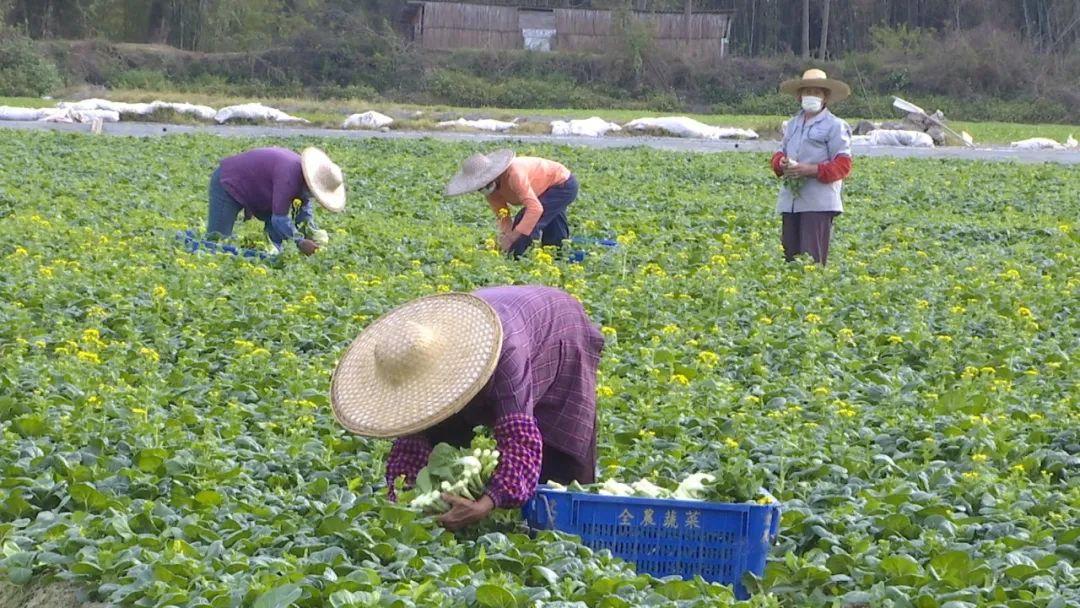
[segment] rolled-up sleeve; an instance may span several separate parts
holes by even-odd
[[[534,496],[538,483],[542,465],[543,447],[543,439],[535,420],[531,415],[519,413],[501,417],[496,423],[493,429],[493,434],[500,452],[499,464],[486,489],[486,493],[497,508],[507,508],[518,507]]]
[[[405,436],[394,441],[386,465],[386,479],[389,499],[396,502],[396,495],[394,484],[399,477],[404,477],[404,488],[411,488],[415,483],[416,477],[422,468],[427,465],[432,449],[431,443],[424,436]]]

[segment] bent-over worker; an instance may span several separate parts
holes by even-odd
[[[284,148],[269,147],[255,149],[223,159],[210,178],[207,236],[231,237],[237,216],[243,210],[245,221],[254,216],[264,222],[266,234],[278,251],[282,251],[286,241],[294,241],[304,255],[311,255],[328,242],[328,234],[316,226],[312,198],[328,211],[336,213],[344,209],[346,198],[344,179],[340,168],[321,150],[310,146],[300,154]]]
[[[823,266],[827,260],[834,218],[843,212],[841,193],[843,181],[851,172],[851,129],[847,123],[830,112],[827,104],[843,100],[850,95],[850,88],[845,82],[829,78],[821,69],[806,70],[801,78],[782,82],[781,91],[798,97],[802,110],[787,123],[780,149],[772,158],[772,169],[777,176],[785,179],[777,202],[777,211],[782,217],[782,242],[786,261],[792,261],[798,254],[807,253]]]
[[[467,158],[445,188],[446,196],[457,196],[477,192],[485,196],[497,219],[499,249],[520,258],[536,238],[540,238],[543,246],[561,246],[564,240],[571,237],[566,208],[578,197],[579,186],[576,178],[563,164],[538,157],[516,157],[512,150],[502,149],[488,155],[475,154]],[[510,205],[523,207],[511,220]]]
[[[352,432],[369,437],[395,438],[386,466],[386,480],[393,499],[395,480],[404,476],[405,486],[411,488],[435,444],[443,442],[460,447],[469,446],[476,426],[490,427],[502,457],[482,497],[475,501],[444,494],[443,498],[452,508],[440,517],[440,524],[450,529],[462,528],[486,518],[494,509],[518,507],[533,497],[539,481],[592,483],[595,479],[597,438],[596,417],[597,370],[604,340],[577,300],[561,290],[542,286],[503,286],[480,289],[470,294],[454,293],[425,297],[400,306],[372,323],[350,346],[335,371],[330,392],[336,419]]]

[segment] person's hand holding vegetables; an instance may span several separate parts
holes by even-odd
[[[442,496],[443,501],[450,505],[450,510],[438,518],[438,523],[448,530],[454,531],[482,521],[495,509],[494,503],[490,497],[485,494],[475,501],[464,498],[445,492]]]

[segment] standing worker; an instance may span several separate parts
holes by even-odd
[[[772,158],[772,170],[784,180],[776,208],[782,217],[782,242],[786,261],[792,261],[797,254],[808,253],[821,265],[826,264],[834,218],[843,211],[841,192],[843,181],[851,172],[851,129],[847,123],[830,112],[827,104],[843,100],[850,95],[850,87],[842,81],[828,78],[823,70],[809,69],[800,78],[782,82],[781,92],[796,95],[802,110],[788,121],[780,148]]]
[[[498,244],[501,251],[520,257],[538,236],[544,246],[560,246],[570,235],[566,209],[577,197],[579,188],[577,179],[565,166],[557,162],[537,157],[515,157],[513,150],[503,149],[487,155],[477,153],[467,158],[445,188],[446,196],[457,196],[477,192],[485,195],[489,204],[496,215],[499,235]],[[524,207],[511,221],[508,205]]]
[[[395,480],[404,476],[406,487],[412,487],[420,470],[426,465],[434,445],[443,442],[459,447],[469,446],[476,425],[490,428],[501,454],[497,468],[482,497],[475,501],[448,495],[442,497],[452,508],[439,518],[445,528],[458,529],[485,519],[495,508],[516,508],[534,496],[538,481],[593,483],[595,479],[597,438],[596,419],[597,371],[604,339],[577,299],[558,289],[541,286],[504,286],[479,289],[471,294],[455,293],[434,295],[409,302],[380,317],[357,337],[340,361],[332,379],[331,394],[335,418],[350,431],[364,436],[395,439],[386,464],[386,480],[393,499]]]
[[[269,147],[256,149],[223,159],[211,177],[209,188],[208,236],[231,237],[238,212],[243,211],[245,220],[255,217],[264,222],[266,234],[278,251],[282,251],[286,241],[294,241],[303,254],[311,255],[328,242],[328,235],[315,224],[312,201],[313,197],[326,210],[337,213],[344,209],[346,197],[343,175],[340,168],[319,148],[309,147],[300,154],[284,148]]]

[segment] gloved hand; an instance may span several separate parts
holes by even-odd
[[[319,245],[312,240],[304,239],[298,242],[298,248],[304,255],[308,256],[312,255],[319,249]]]

